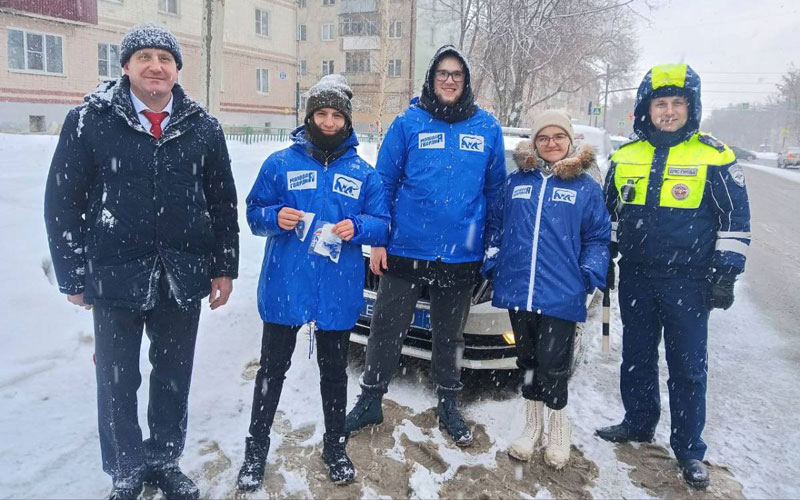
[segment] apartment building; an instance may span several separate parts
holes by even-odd
[[[56,131],[69,109],[83,102],[83,96],[102,81],[120,77],[119,44],[128,28],[142,21],[161,23],[171,29],[181,41],[184,65],[178,80],[192,98],[211,105],[211,109],[225,125],[292,127],[295,123],[295,112],[297,43],[295,39],[296,7],[294,0],[237,0],[225,2],[221,0],[0,0],[0,35],[5,42],[0,50],[0,131]],[[203,91],[206,74],[202,61],[203,25],[205,9],[213,3],[220,14],[214,21],[224,21],[220,62],[209,96]]]
[[[457,37],[459,22],[455,13],[440,6],[438,0],[298,0],[297,30],[299,83],[301,95],[300,108],[304,110],[307,90],[324,74],[341,73],[347,78],[354,92],[353,105],[353,125],[361,132],[375,132],[386,129],[396,115],[407,107],[410,98],[419,94],[428,62],[437,48],[446,43],[453,43]]]

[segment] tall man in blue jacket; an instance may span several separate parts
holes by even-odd
[[[439,48],[429,66],[421,97],[396,118],[388,130],[378,156],[377,169],[382,178],[392,216],[388,248],[373,247],[370,262],[371,271],[381,277],[375,305],[367,351],[366,367],[361,380],[362,393],[346,421],[347,430],[351,432],[383,421],[381,402],[397,367],[405,334],[411,323],[417,301],[424,286],[429,290],[432,334],[432,370],[438,398],[437,413],[440,423],[459,447],[471,444],[473,438],[458,409],[458,396],[461,390],[460,363],[464,344],[463,331],[470,305],[471,295],[484,254],[484,235],[487,209],[501,197],[506,173],[502,130],[497,120],[475,104],[467,61],[453,46]]]
[[[671,419],[671,445],[688,485],[705,489],[710,481],[702,461],[707,447],[701,437],[705,421],[705,401],[707,370],[707,342],[709,311],[715,308],[728,309],[733,303],[734,282],[745,266],[745,257],[750,241],[750,211],[744,175],[731,149],[711,136],[698,131],[701,115],[700,77],[686,64],[667,64],[653,67],[641,82],[636,99],[634,129],[639,139],[624,146],[613,155],[605,186],[606,204],[612,219],[612,255],[620,254],[619,302],[623,327],[623,344],[620,389],[626,414],[621,424],[596,430],[599,437],[612,442],[651,441],[660,415],[658,347],[663,329],[669,377],[668,382]],[[613,262],[607,284],[613,288]]]
[[[103,84],[82,105],[68,112],[52,162],[45,195],[45,217],[53,263],[60,289],[71,303],[93,310],[94,322],[99,430],[103,468],[113,479],[111,498],[137,498],[145,480],[156,484],[168,498],[199,498],[197,487],[178,467],[186,436],[188,394],[202,298],[209,295],[211,310],[226,304],[238,269],[237,199],[224,137],[220,124],[176,84],[182,61],[178,40],[165,28],[150,24],[135,25],[119,45],[124,77]],[[149,359],[152,365],[148,411],[150,437],[143,442],[138,420],[136,392],[141,382],[139,363],[143,328],[151,340]]]

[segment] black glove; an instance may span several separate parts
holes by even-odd
[[[709,291],[707,296],[706,305],[709,310],[716,308],[726,310],[731,307],[734,301],[734,292],[735,276],[725,275],[712,275]]]
[[[615,263],[612,258],[609,262],[606,279],[606,290],[609,291],[615,289],[616,271],[616,267]]]

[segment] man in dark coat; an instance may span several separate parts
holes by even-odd
[[[105,82],[78,107],[68,112],[50,169],[45,196],[45,217],[53,263],[60,289],[72,303],[93,311],[94,320],[99,429],[103,468],[113,479],[111,498],[136,498],[146,481],[157,485],[168,498],[199,498],[197,487],[178,467],[186,436],[188,394],[202,298],[209,295],[210,306],[213,310],[227,303],[238,268],[237,199],[227,150],[221,125],[176,84],[182,61],[178,40],[166,29],[149,23],[133,27],[121,42],[120,57],[125,75],[117,81]],[[139,362],[142,333],[145,328],[151,343],[149,356],[152,366],[148,412],[149,439],[143,440],[137,417],[137,390],[141,381]]]

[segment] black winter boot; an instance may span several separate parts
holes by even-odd
[[[353,464],[346,453],[347,434],[339,434],[325,433],[323,440],[323,445],[322,458],[328,469],[328,475],[332,482],[342,485],[352,483],[355,478],[356,472]]]
[[[367,392],[362,390],[354,407],[347,415],[345,421],[345,431],[349,434],[356,432],[368,426],[383,423],[382,404],[382,394],[374,392]]]
[[[437,407],[436,414],[439,420],[439,425],[444,427],[457,446],[461,447],[465,447],[472,444],[473,438],[471,431],[464,421],[458,407],[457,393],[451,392],[446,392],[439,395],[439,402]]]
[[[177,463],[171,463],[161,466],[148,468],[147,476],[145,482],[156,485],[163,493],[166,498],[170,500],[198,500],[200,496],[199,491],[194,482],[181,471]]]
[[[239,490],[249,492],[254,491],[260,487],[264,477],[268,452],[270,444],[269,438],[264,442],[258,442],[252,437],[246,437],[245,455],[243,463],[238,474],[237,485]]]
[[[700,460],[694,459],[678,460],[682,470],[682,474],[685,481],[692,487],[698,489],[706,489],[709,485],[709,474],[704,464]]]
[[[128,486],[114,485],[109,495],[108,500],[136,500],[143,489],[143,486],[140,482],[138,485]]]
[[[654,437],[652,433],[643,433],[633,431],[625,422],[619,424],[601,428],[596,430],[595,434],[602,439],[614,443],[637,442],[651,442]]]

